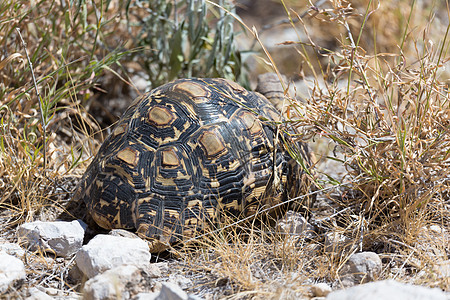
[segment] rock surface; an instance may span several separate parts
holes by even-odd
[[[450,260],[448,260],[438,263],[438,268],[437,272],[439,277],[442,278],[450,278]]]
[[[83,291],[83,300],[125,299],[154,300],[187,300],[202,299],[193,295],[189,295],[178,285],[172,282],[157,282],[152,280],[150,275],[143,269],[133,265],[124,265],[111,269],[88,280],[85,284]]]
[[[156,292],[151,292],[153,293],[140,293],[132,300],[152,300],[156,299],[156,297],[160,294]]]
[[[30,293],[30,296],[25,299],[27,300],[52,300],[53,298],[53,297],[44,292],[39,289],[34,287],[35,288],[30,288],[28,292]]]
[[[315,235],[314,227],[308,223],[304,216],[303,216],[298,212],[288,211],[285,216],[281,219],[277,221],[276,228],[278,233],[283,234],[287,234],[293,237],[300,237],[313,238]]]
[[[71,291],[61,291],[60,289],[52,288],[46,288],[39,286],[41,287],[33,287],[28,289],[28,294],[30,295],[24,299],[29,300],[52,300],[50,299],[57,300],[80,300],[80,298],[79,293],[78,293]]]
[[[372,252],[363,252],[359,253],[356,253],[350,256],[348,260],[343,267],[340,273],[341,277],[342,284],[345,286],[351,286],[356,284],[365,283],[373,281],[378,277],[381,272],[382,268],[382,262],[380,258],[376,253]]]
[[[21,260],[11,255],[7,254],[3,252],[0,252],[0,294],[8,290],[9,287],[19,284],[26,278],[25,267]]]
[[[141,292],[150,292],[154,284],[144,270],[134,265],[123,265],[118,267],[111,269],[88,280],[85,284],[83,292],[83,299],[90,300],[113,299],[129,299],[135,296]]]
[[[91,278],[110,269],[123,265],[133,265],[141,267],[145,270],[150,264],[151,253],[150,255],[148,244],[144,241],[140,239],[122,237],[107,235],[97,235],[86,245],[81,248],[76,255],[75,259],[77,267],[89,278]]]
[[[4,240],[0,239],[0,252],[2,252],[2,251],[7,254],[12,255],[18,258],[20,258],[24,256],[25,254],[25,250],[20,247],[21,246],[15,243],[11,243]]]
[[[393,280],[384,280],[386,281],[381,281],[364,284],[349,288],[345,290],[339,290],[331,293],[325,298],[328,300],[358,300],[362,299],[367,300],[393,299],[398,300],[448,300],[450,296],[438,289],[434,289],[397,282]]]
[[[17,235],[20,242],[25,244],[32,250],[40,249],[45,252],[53,253],[58,256],[69,257],[76,253],[81,248],[83,241],[85,232],[87,225],[79,219],[71,222],[55,221],[57,222],[44,222],[38,221],[24,224],[19,227]]]
[[[189,297],[188,297],[187,293],[183,291],[180,287],[173,283],[168,282],[166,283],[162,283],[162,287],[160,292],[158,296],[154,299],[159,300],[188,300]]]
[[[310,290],[314,297],[324,297],[328,295],[332,290],[330,286],[328,284],[324,283],[318,283],[311,286]]]

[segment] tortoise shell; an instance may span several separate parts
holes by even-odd
[[[150,240],[152,251],[161,251],[177,241],[181,241],[212,228],[227,215],[240,218],[252,215],[263,207],[269,207],[304,193],[302,179],[304,175],[303,169],[285,150],[275,125],[280,119],[280,113],[263,95],[248,91],[236,83],[222,79],[180,79],[164,85],[135,100],[106,139],[82,178],[74,197],[84,202],[93,220],[104,229],[120,228],[137,230],[138,234]],[[301,155],[306,166],[310,165],[308,150],[305,144],[299,144]],[[290,139],[287,135],[282,140]]]

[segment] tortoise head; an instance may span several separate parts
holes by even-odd
[[[258,76],[257,83],[256,91],[266,97],[276,108],[280,113],[285,113],[283,107],[289,104],[285,99],[283,86],[281,83],[280,79],[276,73],[265,73]],[[287,82],[287,76],[281,75],[283,82]]]

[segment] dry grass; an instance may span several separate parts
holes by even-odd
[[[59,205],[56,200],[61,200],[61,194],[67,195],[68,191],[61,182],[80,161],[89,157],[81,154],[83,150],[77,145],[85,143],[90,128],[100,130],[79,104],[87,103],[89,98],[94,96],[94,87],[100,74],[121,58],[124,54],[112,48],[106,49],[106,41],[111,33],[119,33],[118,29],[109,22],[115,17],[115,12],[110,12],[107,19],[100,16],[101,7],[76,6],[64,1],[58,4],[50,1],[4,1],[0,7],[0,41],[4,48],[1,54],[0,73],[0,114],[2,122],[0,144],[0,189],[2,193],[0,206],[5,209],[9,218],[7,226],[33,220],[41,213],[43,208]],[[97,141],[88,141],[88,145],[98,145]],[[87,26],[91,22],[98,26]],[[84,150],[91,150],[87,146]]]
[[[237,286],[236,294],[229,297],[293,298],[308,294],[304,287],[316,281],[332,282],[339,286],[339,271],[351,253],[362,250],[379,252],[386,266],[380,278],[395,278],[405,281],[449,290],[450,286],[443,267],[448,259],[449,230],[448,163],[450,140],[448,133],[449,118],[448,67],[449,27],[434,19],[431,6],[425,19],[417,18],[419,8],[406,5],[406,1],[400,3],[397,11],[389,12],[389,5],[377,7],[378,2],[366,3],[363,11],[353,10],[348,2],[333,1],[324,9],[315,10],[314,17],[324,24],[326,34],[337,39],[340,46],[336,49],[324,49],[321,35],[307,25],[309,21],[297,22],[295,12],[289,11],[294,30],[306,32],[309,40],[298,42],[297,50],[304,58],[306,66],[323,66],[304,73],[315,74],[309,97],[298,103],[291,94],[291,122],[307,135],[321,136],[329,141],[343,156],[342,164],[346,167],[345,183],[351,182],[350,186],[333,195],[324,194],[328,207],[316,207],[317,211],[331,208],[343,212],[332,218],[316,219],[320,233],[336,232],[348,238],[348,247],[336,245],[338,253],[326,249],[323,236],[294,246],[290,238],[278,239],[267,235],[268,229],[251,231],[250,238],[240,239],[237,231],[225,239],[214,236],[206,247],[210,252],[193,255],[192,260],[223,278],[228,278]],[[341,179],[325,174],[323,186],[339,183]],[[378,29],[393,23],[396,33]],[[269,55],[264,62],[275,68],[274,59]],[[310,53],[322,52],[317,61],[312,61]],[[362,3],[355,1],[359,9]],[[241,289],[252,292],[240,293]],[[292,45],[292,40],[284,45]]]
[[[324,281],[339,286],[339,270],[352,252],[363,250],[375,251],[382,256],[385,268],[380,276],[450,290],[450,283],[440,267],[448,258],[450,208],[448,175],[450,144],[449,128],[450,114],[448,62],[448,13],[445,4],[434,2],[419,8],[415,1],[399,1],[394,10],[386,2],[368,1],[327,1],[300,21],[296,20],[302,8],[286,9],[291,18],[290,24],[304,39],[289,41],[303,61],[298,75],[311,74],[310,96],[300,101],[290,93],[290,124],[302,130],[298,138],[319,137],[341,154],[340,162],[347,170],[343,179],[331,173],[321,175],[319,184],[326,188],[343,182],[347,185],[323,191],[321,199],[312,212],[312,220],[319,234],[311,238],[274,234],[272,228],[238,224],[218,233],[208,235],[199,241],[200,246],[178,250],[180,259],[192,274],[204,274],[209,280],[194,288],[198,291],[217,293],[228,298],[285,299],[308,295],[308,285]],[[50,1],[5,1],[0,7],[0,41],[5,50],[0,53],[0,223],[10,228],[27,221],[53,218],[48,207],[61,206],[74,186],[66,181],[83,172],[82,162],[93,153],[101,141],[92,137],[102,129],[89,115],[93,100],[107,84],[100,85],[107,69],[126,78],[120,67],[130,62],[125,54],[128,50],[119,40],[127,34],[120,8],[111,7],[107,12],[101,4],[64,7]],[[327,250],[324,235],[333,231],[347,237],[347,245],[338,245],[336,251]],[[37,95],[24,49],[29,53],[36,79]],[[266,51],[265,63],[276,69],[277,61]],[[20,29],[26,43],[24,48],[15,29]],[[319,165],[333,154],[318,155]],[[12,238],[6,230],[1,235]]]
[[[420,233],[420,228],[432,222],[448,228],[448,199],[446,193],[449,183],[447,175],[449,142],[448,129],[449,98],[448,91],[448,77],[443,69],[447,63],[448,37],[448,27],[438,44],[429,39],[427,28],[423,29],[422,41],[404,36],[403,44],[412,45],[416,51],[414,59],[406,57],[403,53],[385,54],[371,53],[363,49],[358,42],[362,36],[352,36],[350,32],[347,38],[348,44],[343,40],[341,49],[328,55],[333,63],[329,73],[331,83],[321,89],[313,89],[311,98],[307,100],[307,117],[315,127],[318,133],[333,140],[345,155],[345,164],[353,182],[352,189],[360,192],[358,196],[351,198],[341,204],[352,208],[353,213],[361,220],[358,230],[375,231],[377,240],[396,236],[404,243],[412,243]],[[347,27],[347,17],[337,18],[343,27]],[[369,8],[365,16],[378,13]],[[349,7],[345,7],[345,12],[331,14],[344,16]],[[339,80],[345,83],[344,88],[338,87]],[[394,54],[395,60],[390,59]]]

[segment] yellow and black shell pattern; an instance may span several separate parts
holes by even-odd
[[[136,229],[139,235],[149,239],[154,252],[165,249],[169,245],[192,237],[211,228],[226,216],[245,217],[256,213],[259,209],[279,203],[302,192],[301,185],[303,170],[299,165],[284,149],[277,135],[275,123],[279,121],[279,111],[261,94],[250,92],[233,82],[223,79],[180,79],[155,89],[134,101],[106,139],[78,185],[74,198],[84,201],[91,217],[100,226],[107,229],[117,228]]]

